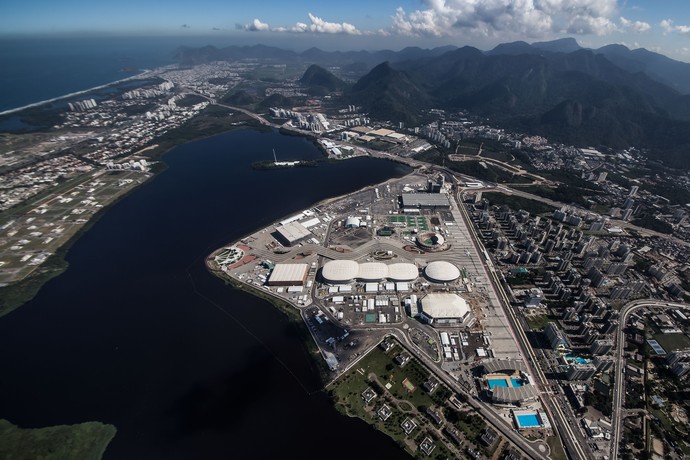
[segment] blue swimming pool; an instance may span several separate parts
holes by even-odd
[[[519,378],[510,378],[512,387],[516,388],[524,386],[523,385],[523,380]]]
[[[591,360],[585,358],[566,355],[565,358],[568,361],[573,362],[573,361],[578,364],[586,364],[591,362]]]
[[[505,379],[489,379],[488,382],[489,388],[492,389],[496,387],[508,387],[508,385]]]
[[[523,414],[521,415],[516,415],[517,422],[519,428],[524,428],[537,427],[541,426],[539,418],[537,414]]]

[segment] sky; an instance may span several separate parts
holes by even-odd
[[[500,43],[521,40],[532,42],[573,36],[582,46],[594,48],[613,43],[623,44],[631,48],[643,47],[690,63],[690,8],[687,0],[351,0],[344,1],[274,0],[123,0],[104,2],[93,0],[3,0],[0,5],[0,36],[91,35],[158,35],[188,37],[207,36],[212,44],[265,44],[300,50],[315,46],[326,50],[381,49],[400,49],[406,46],[432,47],[446,45],[468,45],[487,50]]]

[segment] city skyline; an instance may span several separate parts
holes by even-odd
[[[613,42],[633,48],[643,47],[685,61],[690,61],[690,13],[680,0],[653,3],[647,0],[387,0],[366,3],[360,0],[334,4],[304,0],[292,2],[263,1],[246,4],[225,3],[217,0],[200,0],[191,5],[182,1],[140,3],[124,0],[113,5],[73,0],[57,3],[40,0],[17,1],[11,0],[0,6],[0,37],[60,35],[82,36],[98,34],[179,36],[181,40],[204,37],[212,44],[220,45],[264,43],[298,50],[316,46],[328,50],[377,49],[416,46],[427,48],[449,44],[459,46],[469,45],[488,50],[500,43],[522,40],[530,42],[574,37],[582,46],[596,48]]]

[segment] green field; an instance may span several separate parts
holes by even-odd
[[[672,333],[668,334],[656,334],[652,337],[664,348],[664,350],[668,353],[690,347],[690,338],[681,333]]]
[[[393,360],[403,349],[397,344],[386,353],[378,347],[372,350],[352,369],[328,386],[329,393],[334,399],[337,408],[348,415],[360,418],[369,423],[395,440],[409,452],[419,458],[427,457],[416,448],[425,436],[431,436],[436,446],[431,457],[456,458],[458,454],[453,447],[446,446],[435,431],[435,426],[424,412],[427,407],[437,407],[439,413],[452,393],[442,384],[430,395],[421,387],[431,374],[424,366],[413,358],[402,368]],[[407,436],[400,425],[407,418],[413,419],[417,427]],[[376,412],[385,404],[392,409],[392,415],[384,422]],[[367,406],[361,394],[368,388],[372,388],[377,395]]]
[[[22,429],[5,420],[0,420],[0,458],[16,460],[33,460],[37,459],[50,460],[76,459],[85,460],[96,460],[101,459],[106,448],[116,433],[115,427],[97,422],[88,422],[76,425],[63,425],[43,428],[29,429]]]

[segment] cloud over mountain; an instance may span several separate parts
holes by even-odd
[[[298,22],[294,25],[290,27],[277,27],[270,30],[276,32],[284,32],[303,33],[307,32],[333,34],[362,35],[363,33],[352,24],[345,22],[330,22],[308,12],[310,23],[308,24],[302,22]]]
[[[261,22],[260,20],[255,18],[251,23],[244,26],[244,29],[250,31],[265,31],[269,30],[269,25],[266,23]]]
[[[504,31],[534,37],[563,32],[574,34],[586,34],[605,35],[618,29],[613,17],[617,10],[616,0],[431,0],[425,0],[425,8],[408,13],[402,8],[398,8],[392,18],[394,31],[404,35],[420,35],[441,36],[452,35],[459,30],[482,36],[494,36]]]

